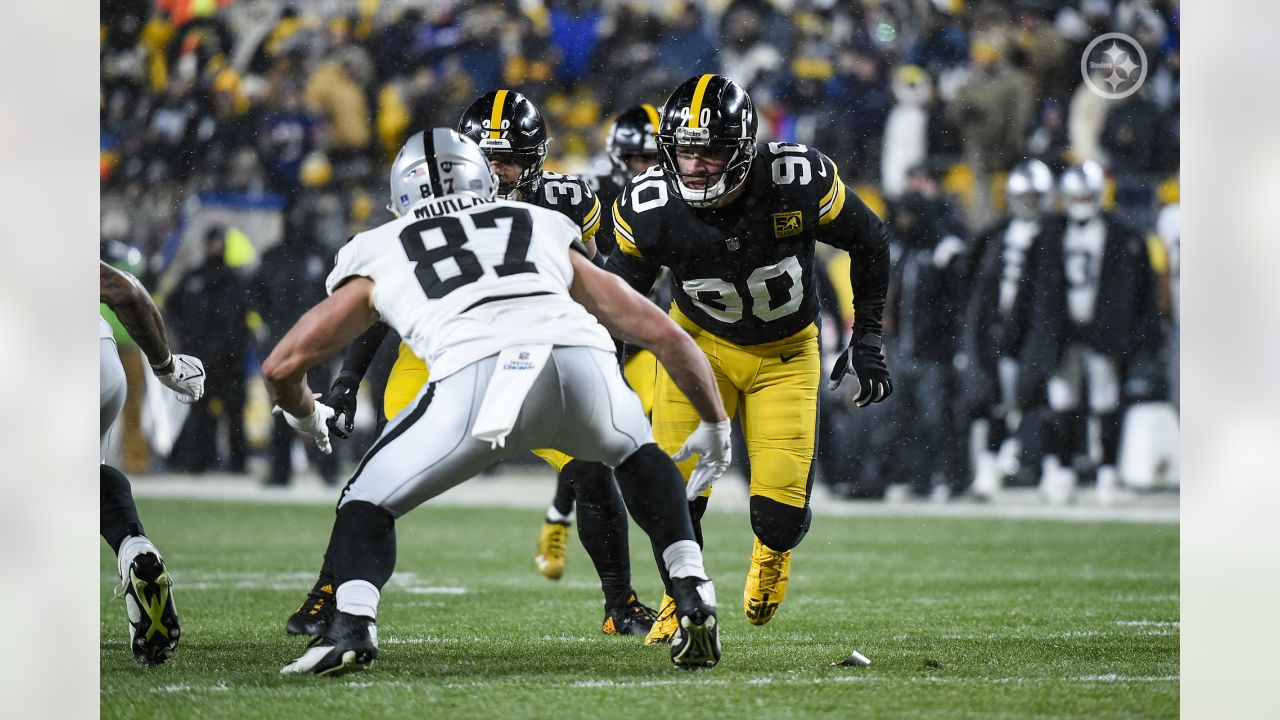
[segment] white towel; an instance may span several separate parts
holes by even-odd
[[[493,373],[486,389],[480,410],[470,434],[477,439],[490,442],[493,448],[503,447],[507,436],[513,428],[525,399],[550,354],[552,346],[548,344],[515,346],[504,350],[500,353]]]

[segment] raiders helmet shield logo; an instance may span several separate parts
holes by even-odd
[[[800,234],[803,230],[802,221],[802,212],[799,211],[772,213],[773,229],[775,238],[784,238]]]

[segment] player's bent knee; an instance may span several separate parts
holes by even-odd
[[[809,507],[794,507],[760,495],[751,495],[750,500],[750,515],[752,528],[757,538],[770,549],[780,552],[786,551],[796,547],[807,533],[811,525],[812,515]]]

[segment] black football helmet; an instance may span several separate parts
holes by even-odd
[[[628,161],[634,159],[644,160],[648,165],[656,164],[657,156],[656,134],[660,125],[660,117],[657,109],[651,104],[641,104],[630,108],[619,114],[611,125],[606,143],[606,149],[616,171],[626,176],[632,175]]]
[[[747,178],[754,155],[757,120],[751,98],[738,84],[721,75],[706,74],[690,78],[676,89],[664,103],[660,127],[657,135],[658,161],[671,188],[692,207],[708,207],[739,187]],[[687,187],[685,179],[694,175],[681,173],[676,158],[676,150],[681,147],[699,147],[722,151],[727,158],[727,164],[718,177],[707,176],[707,187],[699,189]]]
[[[501,155],[509,156],[524,169],[515,182],[501,181],[497,196],[508,199],[527,198],[538,190],[547,153],[548,138],[545,124],[537,107],[519,92],[502,89],[485,94],[471,104],[462,114],[457,127],[458,132],[474,140],[486,157]]]

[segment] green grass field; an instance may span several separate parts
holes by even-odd
[[[541,514],[534,510],[425,506],[399,522],[398,573],[384,591],[379,617],[380,655],[372,670],[337,679],[281,677],[278,669],[303,651],[303,641],[284,635],[283,622],[309,589],[328,535],[333,511],[324,507],[144,500],[139,508],[173,575],[184,638],[173,661],[154,669],[136,667],[128,650],[122,602],[112,599],[115,560],[104,544],[101,563],[101,718],[379,718],[384,717],[697,718],[964,718],[1177,717],[1179,706],[1178,525],[955,519],[819,517],[794,559],[788,598],[770,625],[752,628],[740,611],[751,534],[744,514],[711,512],[706,519],[707,567],[718,587],[724,656],[718,668],[692,673],[671,666],[666,648],[644,648],[639,639],[603,636],[600,592],[585,552],[575,542],[566,579],[554,584],[538,576],[531,559]],[[660,598],[659,583],[644,536],[633,530],[632,553],[636,588],[650,605]],[[866,668],[830,666],[855,648],[873,660]]]

